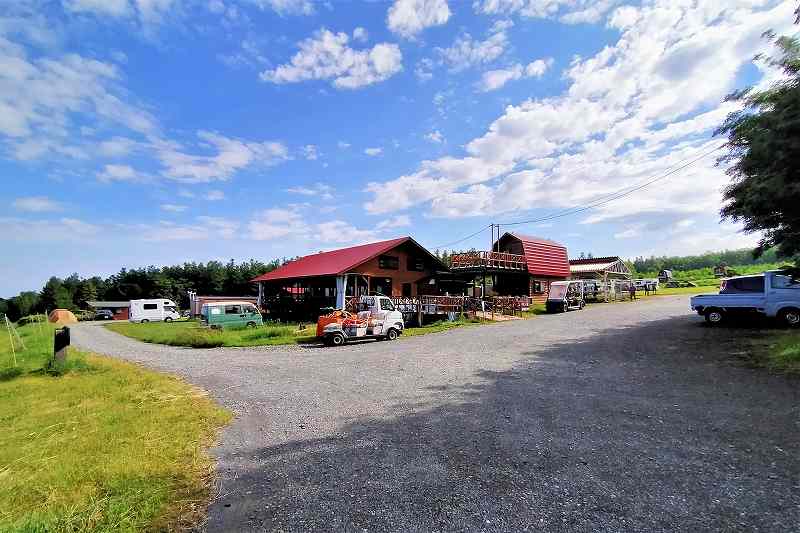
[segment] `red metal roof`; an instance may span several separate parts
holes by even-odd
[[[619,261],[621,257],[617,256],[606,256],[604,257],[600,257],[577,259],[572,259],[568,262],[572,265],[602,264],[604,264]]]
[[[508,233],[513,237],[521,241],[529,274],[568,278],[570,275],[570,268],[566,246],[551,240],[534,237],[516,233]]]
[[[317,276],[333,276],[342,274],[407,241],[416,242],[408,236],[394,239],[309,255],[289,262],[273,271],[266,273],[251,280],[255,282]]]

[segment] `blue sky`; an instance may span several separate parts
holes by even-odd
[[[791,33],[793,3],[762,0],[661,1],[585,0],[401,0],[380,2],[287,0],[24,0],[0,6],[0,258],[0,296],[40,287],[49,275],[109,274],[123,267],[171,264],[190,260],[271,259],[408,234],[430,248],[452,242],[490,223],[528,220],[589,203],[662,174],[722,144],[710,135],[733,107],[721,101],[734,87],[768,83],[777,76],[750,58],[769,49],[760,35],[765,29]],[[758,237],[739,233],[737,225],[719,224],[720,190],[727,180],[711,155],[657,183],[620,200],[552,221],[515,226],[514,230],[562,241],[571,251],[626,256],[695,252],[752,245]],[[452,247],[488,247],[488,230]]]

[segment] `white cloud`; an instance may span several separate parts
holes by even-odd
[[[137,171],[132,166],[121,164],[107,164],[103,168],[103,170],[96,174],[99,181],[107,183],[118,181],[150,181],[151,177]]]
[[[286,192],[307,196],[313,196],[318,197],[324,200],[328,200],[333,198],[333,189],[331,186],[321,183],[314,183],[311,187],[297,186],[286,189]]]
[[[344,32],[334,33],[324,28],[315,32],[314,36],[298,43],[299,51],[294,55],[289,63],[281,65],[274,69],[263,71],[260,76],[263,81],[279,84],[292,83],[315,79],[331,80],[334,87],[341,89],[353,89],[380,82],[385,80],[402,70],[402,53],[396,44],[380,43],[371,48],[357,50],[348,46],[349,36]]]
[[[30,197],[23,197],[15,199],[12,204],[13,208],[19,211],[32,212],[50,212],[63,210],[62,204],[45,196],[32,196]]]
[[[502,87],[508,82],[514,80],[518,80],[524,77],[532,78],[540,78],[553,65],[553,58],[546,59],[538,59],[525,66],[519,63],[511,65],[507,68],[487,71],[482,76],[481,82],[478,85],[479,90],[486,92],[498,89]]]
[[[225,193],[220,190],[210,190],[205,194],[204,199],[208,201],[220,201],[225,199]]]
[[[186,198],[195,198],[196,196],[193,192],[187,189],[179,189],[177,194],[181,197]]]
[[[423,137],[430,142],[440,144],[444,142],[444,136],[437,130],[433,130],[435,131],[430,132]]]
[[[156,143],[158,157],[164,168],[163,174],[170,179],[187,183],[204,183],[227,180],[236,172],[251,165],[272,166],[288,159],[288,150],[285,145],[277,141],[251,142],[225,137],[217,133],[198,130],[197,135],[204,143],[206,149],[216,153],[212,155],[193,155],[182,151],[182,147],[173,142],[161,141]]]
[[[620,0],[474,0],[473,5],[476,12],[491,15],[506,15],[517,14],[524,17],[535,18],[557,19],[566,24],[589,23],[598,22],[606,12],[622,1]]]
[[[143,26],[154,25],[163,22],[165,18],[179,9],[180,0],[62,0],[65,10],[75,13],[93,15],[99,18],[109,17],[118,18],[134,18]]]
[[[395,0],[394,4],[389,8],[387,15],[387,26],[393,32],[406,38],[412,38],[427,27],[444,25],[449,20],[451,13],[446,0]]]
[[[304,146],[301,150],[303,157],[308,160],[314,160],[318,159],[319,155],[317,146],[309,144],[309,145]]]
[[[364,151],[365,154],[370,156],[375,157],[383,154],[383,148],[379,147],[369,147],[371,148],[366,148]]]
[[[417,64],[415,68],[415,76],[421,81],[427,81],[433,78],[433,71],[435,67],[435,64],[433,60],[429,58],[422,58]]]
[[[300,239],[313,242],[341,244],[359,242],[376,237],[374,231],[361,229],[341,220],[335,220],[316,223],[307,222],[300,213],[303,206],[296,206],[292,208],[271,208],[256,214],[248,224],[248,238],[255,240],[271,240],[281,238]]]
[[[483,41],[475,40],[470,34],[465,33],[457,37],[453,44],[447,48],[435,48],[439,55],[441,62],[448,66],[452,72],[458,72],[473,66],[489,63],[501,56],[508,46],[508,39],[505,31],[503,30],[491,34]]]
[[[74,218],[62,218],[54,220],[29,220],[11,217],[0,217],[0,226],[3,230],[0,234],[0,241],[28,243],[32,241],[40,242],[61,241],[93,241],[102,230],[99,226]]]
[[[140,134],[153,134],[156,129],[156,121],[150,113],[125,102],[125,91],[120,85],[120,75],[115,65],[83,57],[77,54],[41,55],[31,58],[25,48],[5,38],[0,28],[0,137],[4,137],[13,157],[25,160],[56,154],[74,158],[88,158],[87,150],[76,143],[80,136],[72,133],[77,129],[99,123],[110,123]]]
[[[638,237],[642,235],[642,230],[640,226],[632,226],[622,231],[614,234],[613,237],[616,239],[628,239]]]
[[[137,142],[125,137],[116,136],[101,142],[98,147],[98,150],[100,154],[107,157],[116,158],[122,157],[127,155],[131,152],[138,146]]]
[[[282,15],[310,15],[315,13],[313,2],[310,0],[248,0],[252,3],[263,9],[270,9]]]
[[[160,209],[167,212],[177,213],[184,212],[189,206],[178,204],[171,204],[167,203],[160,205]]]
[[[347,142],[343,141],[339,141],[337,144],[338,148],[342,149],[346,149],[351,147],[351,144]]]
[[[575,59],[565,75],[569,85],[561,96],[529,100],[507,107],[483,135],[465,144],[465,155],[422,162],[416,170],[386,182],[368,184],[366,190],[374,195],[364,206],[372,214],[397,211],[425,203],[431,216],[454,217],[522,212],[537,208],[563,208],[589,203],[620,189],[641,183],[721,144],[721,139],[711,140],[712,131],[734,107],[722,99],[735,86],[740,71],[766,44],[759,36],[766,27],[780,33],[791,31],[792,5],[774,0],[764,9],[716,4],[697,6],[659,0],[635,10],[627,7],[611,19],[622,26],[619,40],[590,57]],[[596,223],[629,217],[628,225],[658,213],[686,218],[719,211],[722,187],[729,181],[722,168],[716,166],[713,157],[708,157],[633,196],[595,208],[582,222]]]
[[[411,225],[410,219],[408,215],[398,215],[393,217],[386,219],[380,222],[376,225],[376,229],[380,231],[383,230],[393,229],[402,227],[406,227]]]
[[[369,36],[368,32],[365,28],[361,27],[356,27],[352,33],[353,40],[364,42],[368,40]]]
[[[212,235],[216,235],[222,238],[231,238],[235,237],[240,226],[239,222],[234,221],[220,217],[202,216],[198,216],[197,219],[203,226],[209,229]]]

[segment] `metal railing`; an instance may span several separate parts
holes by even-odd
[[[521,255],[504,252],[480,251],[455,254],[451,256],[451,269],[486,268],[493,269],[516,270],[526,270],[525,256]]]

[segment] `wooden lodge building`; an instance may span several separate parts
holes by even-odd
[[[546,300],[551,282],[567,280],[570,276],[570,267],[566,247],[554,241],[520,234],[507,232],[493,243],[493,251],[479,251],[452,255],[451,269],[453,273],[471,279],[476,292],[475,296],[488,295],[507,296],[530,296],[535,303],[540,303]]]
[[[447,266],[409,236],[395,239],[312,254],[289,262],[252,280],[259,287],[259,302],[272,316],[295,319],[316,318],[320,310],[327,307],[344,308],[346,297],[356,297],[377,292],[388,296],[403,297],[445,294],[442,284],[451,283]]]

